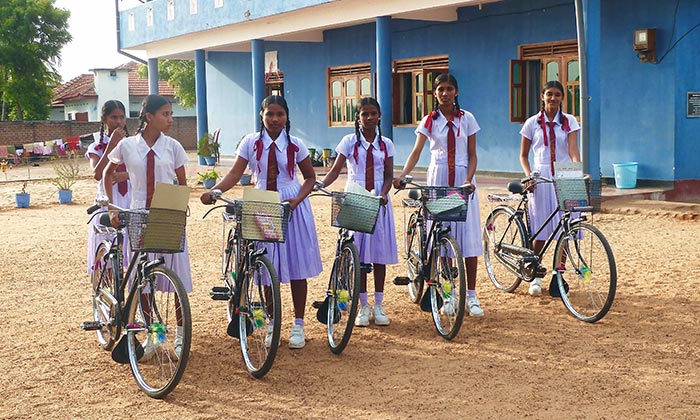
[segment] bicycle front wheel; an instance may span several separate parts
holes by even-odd
[[[456,336],[461,327],[465,310],[466,294],[466,282],[463,258],[459,246],[454,238],[448,234],[440,236],[436,245],[433,249],[433,265],[435,269],[429,291],[431,298],[431,310],[436,330],[443,338],[450,340]]]
[[[560,237],[556,245],[555,256],[556,273],[563,303],[569,312],[579,320],[592,323],[602,319],[608,312],[613,302],[616,291],[617,274],[615,261],[612,250],[607,240],[597,228],[587,223],[574,223],[568,231]]]
[[[160,399],[169,394],[178,384],[185,370],[188,361],[191,342],[191,317],[188,297],[180,279],[173,271],[163,266],[152,268],[140,285],[136,285],[136,293],[132,301],[127,332],[130,367],[139,387],[149,396]]]
[[[110,255],[111,243],[102,241],[96,250],[91,278],[92,287],[93,319],[102,325],[101,329],[96,330],[98,343],[104,350],[111,350],[120,332],[119,324],[116,319],[118,303],[115,297],[114,280],[114,267],[118,267],[114,257]]]
[[[425,235],[423,226],[418,220],[418,213],[415,212],[411,214],[404,234],[407,269],[407,275],[409,280],[408,289],[410,300],[414,303],[419,303],[422,296],[424,285],[424,280],[422,276],[422,266],[421,253],[422,239]]]
[[[526,232],[521,220],[514,217],[515,212],[512,208],[505,206],[499,206],[491,212],[487,218],[483,228],[483,237],[484,259],[486,270],[492,283],[497,289],[509,292],[514,292],[523,280],[519,271],[521,256],[512,252],[501,245],[513,245],[522,248],[526,247]]]
[[[328,298],[327,333],[329,348],[335,354],[340,354],[346,346],[351,336],[358,308],[360,289],[360,264],[358,252],[355,245],[351,242],[347,242],[342,245],[341,250],[331,275],[331,287]]]
[[[250,270],[242,280],[242,289],[241,303],[237,310],[239,318],[239,332],[241,351],[246,367],[253,377],[261,378],[270,370],[274,362],[279,345],[281,324],[281,301],[279,280],[277,274],[268,258],[260,254],[252,258]]]

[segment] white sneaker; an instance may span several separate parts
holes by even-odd
[[[268,324],[267,327],[267,331],[265,341],[265,346],[266,348],[270,348],[272,343],[273,333],[274,328],[273,324]]]
[[[449,299],[445,299],[443,305],[441,309],[441,313],[447,316],[451,316],[455,315],[456,311],[456,297],[451,295]]]
[[[294,324],[290,332],[290,336],[288,346],[291,349],[302,349],[305,345],[305,337],[304,328],[302,325],[298,325]]]
[[[182,338],[181,336],[177,336],[174,342],[174,354],[177,360],[179,360],[181,356],[183,344],[182,343]]]
[[[528,291],[529,294],[533,296],[540,296],[542,292],[541,284],[542,280],[541,278],[535,278],[530,284]]]
[[[377,325],[382,326],[386,326],[390,324],[390,321],[383,308],[381,305],[374,305],[373,310],[373,315],[374,323]]]
[[[481,309],[479,300],[475,297],[469,297],[467,300],[467,304],[469,311],[469,315],[475,317],[480,317],[484,315],[484,311]]]
[[[141,362],[146,362],[152,359],[155,353],[156,349],[156,347],[152,340],[150,333],[145,343],[142,345],[143,349],[143,356],[138,360]]]
[[[369,326],[370,318],[370,307],[367,305],[363,305],[360,309],[358,314],[355,320],[355,325],[358,326],[364,327],[365,326]]]

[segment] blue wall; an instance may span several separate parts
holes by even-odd
[[[657,28],[657,55],[661,57],[671,44],[700,21],[700,1],[681,0],[673,31],[675,2],[611,0],[602,2],[601,85],[601,171],[606,178],[613,175],[612,162],[639,161],[639,178],[661,180],[700,178],[698,164],[700,119],[685,118],[686,91],[700,91],[700,53],[700,29],[691,32],[659,64],[641,63],[632,48],[633,30],[645,27]],[[519,45],[576,38],[574,3],[557,0],[519,1],[515,0],[459,9],[459,21],[447,23],[399,20],[392,20],[393,59],[449,54],[450,68],[460,83],[460,104],[475,115],[482,129],[476,137],[480,171],[519,172],[520,124],[509,122],[509,60],[517,58]],[[297,43],[265,42],[265,50],[278,52],[279,67],[285,74],[285,96],[289,102],[292,132],[313,148],[334,147],[342,136],[352,131],[352,127],[330,128],[327,121],[327,67],[370,62],[375,71],[375,24],[326,31],[324,43]],[[241,136],[253,129],[250,59],[250,54],[209,53],[208,74],[209,128],[221,126],[225,153],[231,153]],[[396,164],[404,162],[415,141],[414,126],[394,127],[394,141],[397,146]],[[429,152],[425,148],[420,164],[427,165]]]

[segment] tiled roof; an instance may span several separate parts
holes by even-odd
[[[66,101],[82,98],[94,98],[98,96],[95,90],[94,79],[94,74],[85,74],[76,77],[68,82],[55,87],[53,90],[53,97],[52,106],[62,105]],[[129,96],[148,96],[148,80],[139,78],[138,73],[139,64],[133,61],[119,66],[115,69],[128,69],[128,78]],[[174,88],[170,87],[166,81],[158,81],[159,94],[168,97],[173,97],[175,93]]]

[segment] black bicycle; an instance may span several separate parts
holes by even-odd
[[[460,247],[450,232],[450,226],[442,222],[466,220],[468,196],[472,191],[465,187],[424,186],[414,183],[411,175],[402,179],[402,184],[418,187],[409,191],[409,198],[403,200],[405,229],[404,248],[407,267],[407,277],[396,277],[394,283],[398,285],[407,285],[409,296],[412,302],[419,303],[422,310],[431,313],[436,330],[444,338],[449,340],[455,337],[461,328],[466,305],[466,285],[464,261]],[[410,214],[406,222],[406,212],[407,208]],[[422,293],[426,283],[429,289]]]
[[[89,208],[87,214],[92,214],[101,207],[109,206],[110,211],[118,211],[125,224],[117,228],[111,227],[109,212],[102,212],[99,225],[95,226],[96,233],[111,236],[97,246],[91,278],[92,289],[93,321],[81,323],[81,328],[88,331],[96,331],[99,344],[104,350],[112,350],[112,358],[119,363],[129,363],[134,377],[139,387],[148,395],[154,398],[163,398],[177,386],[185,370],[188,361],[191,343],[191,317],[188,296],[178,275],[164,265],[164,257],[150,258],[148,252],[167,253],[182,252],[184,246],[186,213],[181,211],[160,209],[142,210],[126,210],[104,201]],[[126,231],[132,252],[126,274],[123,269],[123,248]]]
[[[262,378],[273,365],[279,345],[280,337],[282,309],[279,280],[276,271],[267,256],[267,250],[260,246],[259,242],[284,242],[287,229],[289,214],[289,203],[271,203],[236,200],[225,198],[220,190],[211,190],[210,195],[213,201],[220,200],[226,203],[210,209],[203,218],[216,209],[225,208],[222,214],[223,224],[222,263],[221,279],[224,285],[212,288],[211,299],[227,301],[227,314],[229,322],[227,333],[231,336],[239,339],[243,360],[249,373],[256,378]]]
[[[507,185],[511,195],[489,194],[488,201],[497,204],[487,218],[483,227],[484,259],[488,274],[495,287],[506,292],[514,292],[522,281],[530,282],[537,277],[544,277],[548,270],[541,263],[549,246],[556,240],[553,262],[553,274],[556,278],[562,301],[569,312],[578,319],[587,322],[596,322],[607,314],[615,298],[617,274],[614,256],[608,241],[598,228],[587,222],[589,217],[579,212],[590,212],[594,209],[587,196],[561,203],[548,217],[542,227],[535,232],[532,231],[528,209],[528,191],[523,184],[531,181],[535,184],[554,183],[556,188],[558,181],[542,177],[536,171],[530,177],[512,181]],[[544,227],[559,214],[561,218],[538,254],[533,251],[533,241]],[[506,203],[516,201],[518,206],[512,207]]]
[[[351,336],[357,314],[360,291],[361,269],[369,270],[371,264],[361,264],[358,252],[354,242],[353,232],[373,233],[376,224],[381,198],[377,196],[358,194],[347,192],[332,192],[324,188],[321,183],[317,181],[314,189],[324,195],[332,198],[331,217],[331,225],[339,228],[337,236],[336,250],[325,298],[323,302],[314,302],[313,306],[318,308],[317,319],[327,327],[327,337],[330,350],[336,354],[340,354],[347,345]]]

